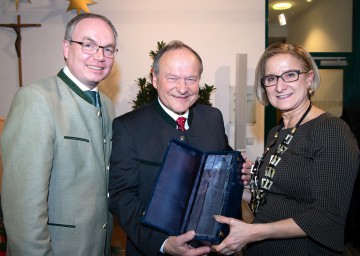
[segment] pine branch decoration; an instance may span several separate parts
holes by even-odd
[[[131,107],[135,110],[153,101],[158,97],[157,90],[153,87],[152,80],[152,66],[148,76],[149,80],[148,82],[146,78],[138,78],[136,81],[136,85],[140,88],[137,94],[136,99],[132,101],[134,105]],[[199,97],[196,103],[199,103],[211,106],[210,99],[211,93],[216,89],[213,85],[209,85],[205,84],[203,88],[200,87],[199,92]],[[157,43],[157,47],[156,51],[150,50],[149,55],[153,61],[155,57],[159,50],[163,48],[166,44],[166,43],[162,41]]]

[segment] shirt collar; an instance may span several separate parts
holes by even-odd
[[[183,115],[179,115],[175,113],[169,109],[164,105],[163,104],[159,98],[158,97],[158,101],[160,105],[167,114],[175,120],[177,120],[178,117],[186,117],[184,118],[188,119],[189,111],[189,110],[185,113]]]
[[[86,91],[90,89],[88,88],[82,83],[72,74],[67,66],[65,66],[63,70],[66,75],[83,91]],[[98,87],[95,87],[95,88],[91,90],[94,91],[98,92]]]

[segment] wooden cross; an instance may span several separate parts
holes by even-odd
[[[22,87],[22,68],[21,49],[21,28],[24,27],[39,27],[42,25],[40,24],[21,24],[20,15],[17,15],[17,22],[15,25],[14,23],[10,24],[0,24],[0,27],[6,27],[13,28],[15,31],[17,35],[17,37],[15,43],[15,47],[17,54],[18,60],[18,64],[19,82],[19,86]]]

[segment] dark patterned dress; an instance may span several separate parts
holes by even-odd
[[[299,127],[277,167],[273,180],[273,184],[267,194],[265,203],[259,207],[258,211],[255,215],[254,223],[267,223],[292,218],[308,236],[303,238],[265,240],[247,245],[246,256],[252,255],[261,256],[266,255],[279,256],[289,255],[293,256],[300,255],[341,255],[344,248],[344,228],[354,183],[359,168],[360,156],[356,141],[347,124],[343,120],[325,112],[320,116],[303,124]],[[267,154],[260,168],[259,180],[264,176],[264,171],[269,162],[270,157],[286,135],[290,134],[291,129],[285,129],[280,131],[276,144]],[[277,127],[270,131],[267,143],[273,140]]]

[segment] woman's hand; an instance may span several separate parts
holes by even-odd
[[[215,220],[221,223],[228,224],[230,228],[230,232],[228,236],[223,240],[221,244],[211,246],[213,250],[220,254],[227,255],[231,255],[239,251],[247,244],[255,240],[255,237],[252,237],[254,232],[254,228],[255,224],[248,224],[242,221],[236,219],[223,216],[216,215],[214,216]]]
[[[243,183],[245,186],[249,184],[251,176],[250,174],[252,165],[252,162],[248,160],[247,160],[243,163],[241,171],[241,173],[242,174],[241,178],[243,181]]]

